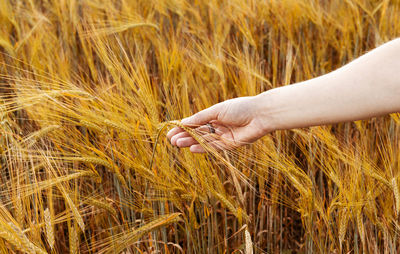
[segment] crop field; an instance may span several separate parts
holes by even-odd
[[[240,96],[248,96],[322,75],[338,68],[370,50],[400,35],[400,0],[73,0],[0,0],[0,253],[334,253],[400,253],[400,113],[362,121],[274,132],[253,143],[233,150],[219,151],[205,145],[206,154],[197,154],[172,146],[166,137],[168,128],[181,125],[179,120],[216,103]],[[201,143],[201,136],[195,129],[185,128]]]

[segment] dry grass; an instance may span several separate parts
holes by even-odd
[[[276,253],[292,250],[305,253],[342,253],[352,252],[397,253],[400,249],[399,234],[400,114],[364,121],[304,129],[275,132],[252,145],[221,153],[207,147],[208,154],[198,156],[171,146],[165,138],[165,127],[181,124],[177,120],[220,101],[239,96],[254,95],[265,90],[318,76],[337,68],[369,50],[400,35],[400,2],[396,0],[278,0],[227,0],[219,1],[158,0],[112,1],[0,0],[0,146],[2,170],[0,176],[0,252],[57,253],[141,253],[145,252],[178,253]],[[190,130],[201,143],[201,135]]]

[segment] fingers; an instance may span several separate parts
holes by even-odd
[[[219,113],[220,108],[220,104],[217,104],[213,106],[203,110],[191,116],[184,119],[182,119],[181,123],[189,127],[195,127],[203,125],[213,121],[213,120],[217,120]],[[180,127],[176,127],[172,129],[167,133],[167,138],[171,140],[171,144],[174,136],[182,132],[186,132],[181,128]],[[177,145],[174,142],[173,145]]]
[[[167,138],[171,140],[171,138],[181,132],[185,132],[184,131],[182,128],[178,127],[175,127],[171,129],[167,134]]]
[[[177,146],[181,148],[188,147],[189,147],[195,144],[198,144],[198,142],[186,132],[182,132],[175,135],[171,138],[171,144]],[[209,142],[215,139],[216,138],[212,136],[215,134],[210,135],[210,134],[205,132],[206,129],[202,127],[200,127],[196,129],[198,132],[203,132],[202,139],[203,139],[207,142]]]
[[[178,142],[180,139],[190,137],[190,135],[186,132],[181,132],[177,134],[172,137],[171,138],[170,140],[172,145],[176,146],[180,146],[178,144]]]
[[[182,120],[181,123],[188,126],[197,126],[206,124],[212,121],[213,120],[217,120],[218,116],[220,112],[221,104],[216,104],[195,114]]]
[[[179,127],[176,127],[172,129],[167,133],[167,137],[170,141],[172,145],[180,147],[187,147],[192,145],[198,143],[195,139],[190,136],[186,131]],[[213,125],[210,124],[210,126],[206,125],[203,125],[195,129],[197,133],[199,133],[204,138],[206,138],[205,134],[206,135],[211,132],[221,135],[222,133],[220,130],[220,126],[215,124]]]
[[[205,124],[210,123],[216,121],[220,112],[221,108],[221,104],[215,104],[213,106],[203,110],[187,118],[182,119],[181,123],[189,127],[195,127],[199,126],[202,127],[195,130],[206,133],[209,132],[216,132],[215,128],[211,126],[204,126]],[[167,137],[170,141],[172,145],[175,145],[179,147],[188,147],[194,145],[198,143],[195,139],[190,136],[186,131],[179,127],[175,127],[167,133]]]
[[[192,137],[189,134],[185,133],[179,133],[172,138],[171,143],[181,148],[190,147],[190,151],[194,153],[204,153],[205,149]],[[209,133],[202,136],[202,137],[207,144],[206,145],[218,151],[227,149],[231,149],[235,147],[234,144],[232,144],[223,140],[220,140],[218,135]]]
[[[204,153],[205,151],[203,147],[199,144],[195,144],[197,145],[193,145],[190,147],[190,151],[193,153]]]
[[[190,137],[179,138],[176,143],[177,146],[181,148],[188,147],[198,143],[194,138],[189,136]]]
[[[217,150],[221,150],[227,147],[223,142],[218,140],[225,131],[227,131],[227,128],[223,126],[218,124],[216,120],[218,114],[215,108],[211,107],[181,121],[186,125],[191,127],[198,126],[195,130],[207,144]],[[172,145],[177,146],[181,148],[190,147],[190,151],[194,153],[203,153],[205,152],[204,148],[199,145],[198,141],[194,138],[187,132],[183,129],[179,127],[175,127],[167,133],[167,138],[169,138]],[[201,124],[204,120],[206,124]]]
[[[209,143],[215,141],[221,134],[219,127],[215,127],[211,125],[212,126],[201,126],[195,129],[197,133],[201,134],[201,139]],[[188,147],[189,147],[195,144],[198,144],[198,141],[186,132],[183,133],[181,133],[177,134],[171,138],[171,143],[181,148]]]

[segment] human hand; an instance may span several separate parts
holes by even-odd
[[[257,96],[251,97],[241,97],[225,101],[214,105],[191,116],[182,120],[181,123],[187,127],[194,128],[201,136],[207,144],[218,150],[230,149],[253,142],[270,131],[265,126],[265,122],[260,116],[262,115],[261,108],[261,103],[257,100]],[[171,144],[180,147],[190,147],[190,151],[194,153],[201,153],[205,152],[204,148],[187,132],[183,129],[179,127],[175,127],[168,132],[167,137],[171,142]]]

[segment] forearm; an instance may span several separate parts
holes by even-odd
[[[381,46],[337,70],[323,76],[303,82],[271,90],[259,95],[256,99],[265,107],[259,110],[265,122],[267,130],[287,129],[358,120],[400,111],[400,40],[398,39]]]

